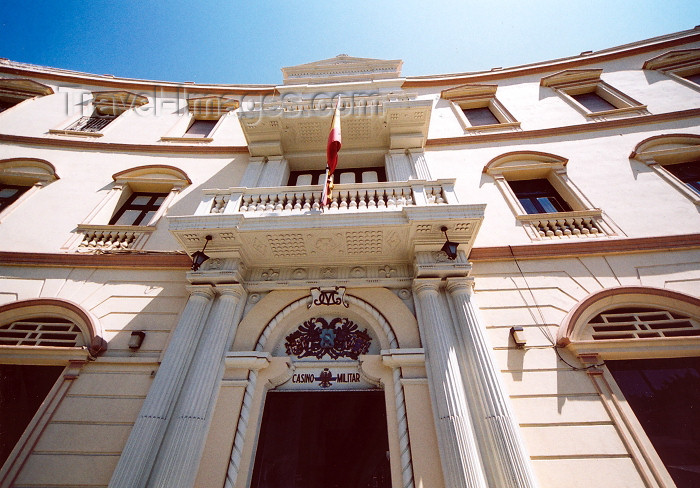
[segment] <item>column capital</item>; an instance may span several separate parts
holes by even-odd
[[[415,293],[419,295],[431,291],[438,292],[443,282],[442,278],[418,278],[413,280],[413,289]]]
[[[451,277],[446,279],[446,288],[448,292],[452,295],[457,295],[464,294],[471,295],[473,291],[474,281],[473,277]]]
[[[246,291],[243,285],[236,283],[229,283],[225,284],[217,284],[215,290],[219,295],[224,296],[232,296],[237,298],[241,298],[245,295]]]
[[[209,300],[214,298],[216,293],[215,292],[212,285],[206,284],[191,284],[186,286],[186,288],[189,292],[191,296],[193,295],[200,296]]]

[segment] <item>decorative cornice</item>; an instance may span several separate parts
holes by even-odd
[[[534,138],[553,137],[569,134],[599,131],[640,125],[645,125],[689,118],[700,117],[700,108],[679,111],[618,119],[574,125],[549,128],[489,134],[471,135],[433,139],[427,139],[425,147],[471,144],[509,140],[529,140]]]
[[[633,238],[617,238],[588,240],[584,241],[510,246],[480,247],[473,248],[469,256],[469,262],[521,259],[536,259],[561,258],[584,255],[624,253],[657,252],[700,248],[700,234],[689,234],[672,236]]]
[[[112,268],[148,269],[189,269],[192,265],[190,258],[185,254],[177,252],[149,253],[100,253],[92,254],[82,253],[78,254],[19,252],[0,251],[0,265],[5,266],[69,267]]]
[[[46,146],[64,148],[74,148],[82,150],[94,150],[108,152],[130,152],[176,154],[221,154],[248,153],[248,146],[205,146],[193,144],[189,145],[155,144],[109,143],[71,138],[38,137],[0,134],[0,142],[13,143],[27,145]]]

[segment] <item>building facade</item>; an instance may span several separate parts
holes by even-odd
[[[700,297],[700,30],[696,29],[579,56],[488,72],[402,78],[400,62],[346,56],[283,69],[282,85],[197,85],[97,76],[0,60],[0,487],[452,488],[561,487],[700,487]],[[341,113],[342,145],[329,207],[320,207],[328,132],[336,103]]]

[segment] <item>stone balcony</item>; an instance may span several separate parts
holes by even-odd
[[[565,238],[578,238],[600,237],[616,235],[615,229],[604,220],[601,208],[574,211],[550,213],[518,215],[518,219],[533,240]]]
[[[189,254],[202,249],[207,234],[213,237],[205,252],[212,257],[239,257],[249,266],[341,264],[361,261],[365,263],[410,262],[416,250],[439,252],[445,240],[441,227],[447,227],[450,240],[461,243],[460,249],[467,253],[483,218],[485,205],[463,205],[458,202],[454,193],[454,178],[433,181],[419,180],[392,182],[335,185],[328,209],[320,209],[322,186],[308,186],[257,188],[237,188],[204,190],[202,200],[194,215],[169,217],[170,230]]]

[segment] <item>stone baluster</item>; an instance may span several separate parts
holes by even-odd
[[[465,388],[457,354],[458,344],[450,315],[439,290],[441,279],[415,279],[414,284],[420,331],[426,351],[429,390],[433,400],[438,441],[446,488],[486,488],[487,484],[481,463],[465,393]]]
[[[242,309],[239,305],[245,295],[243,287],[237,284],[217,285],[216,289],[220,294],[213,305],[188,376],[184,384],[173,419],[168,429],[168,434],[160,450],[154,471],[148,486],[155,488],[163,488],[193,486],[210,421],[211,400],[214,396],[220,375],[226,350],[235,333]]]
[[[210,285],[189,285],[190,296],[172,336],[160,366],[151,386],[116,467],[109,484],[109,488],[138,488],[145,487],[172,413],[176,398],[181,388],[192,359],[203,328],[205,315],[209,309],[214,293]]]
[[[446,288],[455,307],[457,320],[463,339],[458,343],[468,362],[468,375],[478,387],[476,392],[472,390],[470,397],[471,405],[480,404],[481,416],[475,416],[475,421],[480,423],[480,432],[486,433],[487,439],[481,439],[484,443],[484,460],[487,470],[499,488],[534,488],[536,484],[529,457],[518,434],[518,426],[510,410],[509,403],[491,354],[491,349],[486,339],[485,330],[480,321],[471,294],[471,284],[469,278],[447,278]]]

